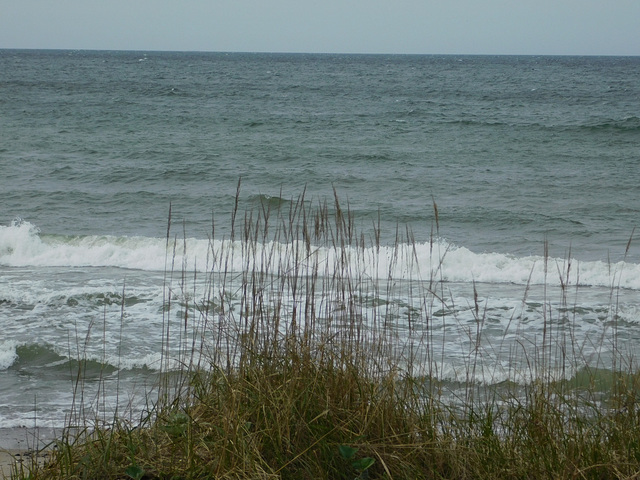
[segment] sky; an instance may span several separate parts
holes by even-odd
[[[205,51],[252,52],[462,54],[587,55],[640,55],[640,0],[280,0],[0,0],[0,48]]]

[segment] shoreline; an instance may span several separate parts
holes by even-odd
[[[60,432],[59,429],[49,428],[39,428],[16,427],[12,428],[0,428],[0,479],[10,479],[16,464],[21,464],[22,468],[29,468],[33,461],[42,464],[49,457],[49,450],[53,448],[52,443]]]

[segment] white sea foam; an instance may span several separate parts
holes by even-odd
[[[5,370],[10,367],[14,363],[18,356],[17,353],[18,342],[10,340],[8,341],[0,342],[0,371]]]
[[[109,354],[105,355],[101,352],[93,352],[88,354],[86,359],[102,363],[102,362],[122,370],[129,370],[145,368],[158,371],[167,365],[162,365],[163,359],[163,355],[159,352],[155,353],[151,353],[141,356],[130,354],[132,356],[125,356],[120,353]],[[171,359],[167,361],[169,370],[177,370],[184,365],[176,360]]]
[[[388,278],[466,282],[509,283],[513,284],[586,285],[606,287],[618,286],[631,289],[640,289],[640,265],[628,262],[579,261],[537,256],[518,257],[501,253],[475,253],[464,247],[458,247],[441,240],[434,244],[422,243],[360,249],[347,247],[343,250],[330,247],[308,247],[303,243],[284,244],[272,242],[247,246],[238,241],[195,239],[169,241],[160,238],[100,236],[68,237],[41,235],[38,229],[28,222],[15,222],[8,226],[0,226],[0,265],[10,266],[57,267],[115,267],[148,271],[178,270],[215,271],[226,270],[238,272],[254,269],[265,271],[306,274],[315,269],[320,275],[332,275],[337,267],[347,274],[354,274],[373,279]]]

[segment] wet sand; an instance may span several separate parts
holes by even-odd
[[[0,431],[0,479],[9,479],[14,471],[26,470],[36,462],[42,464],[48,458],[48,452],[52,447],[52,441],[55,437],[55,431],[52,429],[44,429],[10,428],[6,429],[2,428]]]

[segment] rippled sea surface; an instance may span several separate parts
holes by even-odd
[[[619,352],[635,356],[640,334],[640,252],[631,234],[640,221],[640,57],[425,56],[258,54],[0,50],[0,427],[38,424],[60,427],[72,408],[74,362],[88,358],[87,395],[106,381],[110,404],[144,395],[160,367],[167,294],[167,226],[171,209],[172,237],[188,237],[187,255],[172,255],[178,268],[201,274],[211,271],[209,253],[231,248],[231,214],[238,199],[239,220],[246,212],[294,208],[302,193],[310,204],[333,206],[334,190],[368,243],[364,255],[377,261],[353,264],[372,282],[386,281],[390,274],[401,283],[437,279],[440,290],[456,301],[429,312],[431,338],[439,347],[442,378],[463,381],[477,333],[476,300],[485,314],[482,352],[491,368],[478,370],[479,381],[526,380],[519,370],[527,352],[513,353],[524,345],[539,345],[546,321],[566,340],[582,363],[604,367]],[[369,284],[363,288],[364,312],[376,316],[369,306],[392,303],[401,341],[412,341],[406,321],[414,290],[397,286],[389,299]],[[413,242],[406,264],[393,259],[398,235]],[[239,274],[247,265],[239,254],[229,268]],[[328,266],[335,251],[317,252]],[[270,252],[285,259],[286,242]],[[380,226],[380,248],[373,244]],[[206,287],[196,279],[195,293]]]

